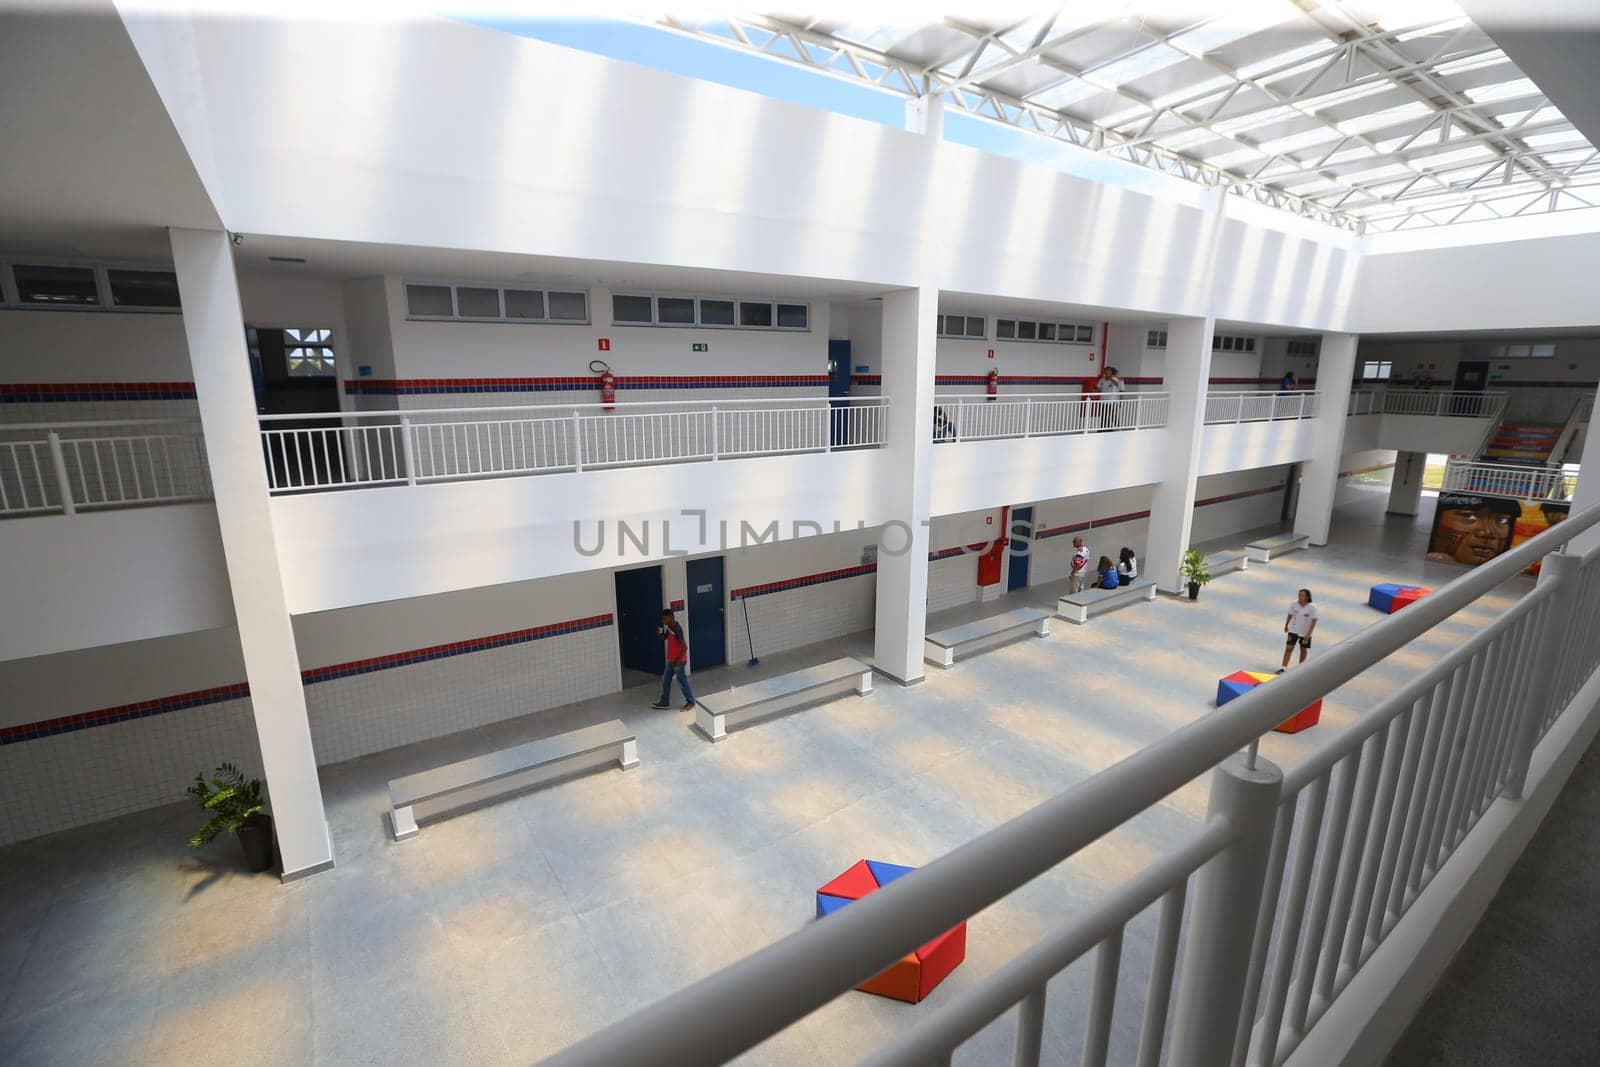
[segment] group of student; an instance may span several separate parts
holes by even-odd
[[[1073,540],[1074,551],[1068,578],[1069,594],[1081,592],[1086,588],[1115,589],[1130,584],[1138,575],[1138,562],[1135,552],[1125,546],[1120,549],[1118,562],[1114,564],[1109,556],[1101,555],[1095,568],[1095,577],[1092,587],[1089,582],[1090,553],[1082,536],[1076,536]]]

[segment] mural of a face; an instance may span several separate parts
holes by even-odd
[[[1478,566],[1505,551],[1509,546],[1515,522],[1509,514],[1478,504],[1462,502],[1449,507],[1441,507],[1436,523],[1430,554],[1448,557],[1466,566]]]

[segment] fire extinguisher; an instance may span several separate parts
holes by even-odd
[[[993,398],[998,395],[999,374],[997,369],[991,368],[988,373],[986,379],[986,393],[988,397]]]
[[[610,366],[603,361],[595,360],[590,363],[590,370],[598,374],[598,383],[600,391],[602,404],[605,410],[613,410],[616,398],[616,377],[612,372]]]

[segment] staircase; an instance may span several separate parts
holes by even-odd
[[[1478,458],[1480,462],[1541,467],[1546,465],[1564,430],[1562,424],[1513,423],[1501,422]]]

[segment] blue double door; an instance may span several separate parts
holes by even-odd
[[[661,611],[669,606],[663,594],[662,568],[658,565],[615,572],[614,576],[617,610],[617,627],[621,665],[626,668],[660,675],[665,669],[665,644],[657,632]],[[710,557],[686,562],[688,630],[691,667],[698,670],[726,663],[723,557]]]

